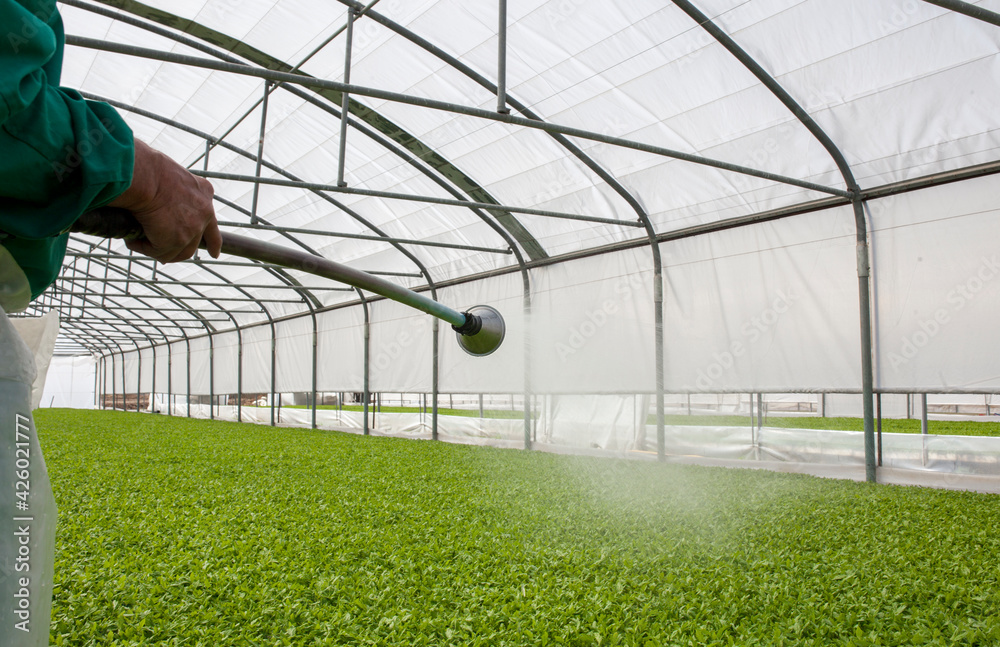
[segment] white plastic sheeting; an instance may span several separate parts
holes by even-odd
[[[10,319],[14,329],[25,343],[32,354],[35,364],[35,377],[31,389],[31,405],[32,409],[38,408],[42,401],[46,379],[59,331],[59,317],[53,312],[42,317],[22,318],[16,318]]]
[[[91,356],[54,356],[51,361],[41,398],[40,407],[91,409],[95,407],[95,380],[96,362]]]
[[[720,392],[860,391],[860,352],[853,215],[844,207],[660,244],[665,266],[665,371],[667,392]],[[1000,341],[993,322],[1000,320],[1000,259],[993,244],[1000,212],[990,206],[989,191],[998,190],[995,176],[869,202],[874,238],[875,303],[874,332],[878,387],[906,392],[1000,391]],[[447,323],[439,327],[441,392],[521,392],[525,386],[524,361],[529,358],[531,391],[541,393],[649,393],[655,390],[652,260],[649,248],[635,248],[531,269],[530,326],[525,324],[521,274],[513,273],[441,289],[439,299],[460,308],[487,302],[502,311],[507,324],[507,340],[493,356],[476,359],[461,352]],[[389,300],[369,303],[371,391],[430,392],[432,380],[431,318]],[[318,314],[317,385],[319,391],[364,390],[364,316],[360,306]],[[276,392],[310,391],[312,383],[312,320],[306,316],[278,324]],[[243,330],[243,392],[270,391],[270,326],[264,325]],[[235,332],[214,335],[215,393],[237,393],[239,339]],[[192,394],[209,394],[207,339],[192,339]],[[135,391],[135,359],[128,359],[125,377]],[[149,385],[151,353],[143,352],[143,383]],[[186,393],[186,381],[173,379],[174,393]]]
[[[357,195],[217,180],[219,218],[244,223],[255,199],[258,216],[271,225],[370,237],[374,234],[493,250],[400,245],[353,237],[255,231],[259,239],[309,249],[356,268],[397,273],[391,280],[423,291],[435,284],[437,299],[452,307],[492,304],[507,320],[506,341],[495,354],[478,360],[461,352],[448,325],[439,323],[436,355],[432,319],[388,300],[360,301],[356,291],[315,290],[311,304],[287,284],[330,287],[331,282],[291,270],[284,276],[254,265],[160,267],[157,287],[202,313],[175,315],[176,323],[145,327],[135,344],[170,337],[171,346],[103,359],[101,391],[150,390],[191,396],[329,391],[481,393],[515,393],[540,400],[533,434],[541,442],[620,450],[649,445],[641,411],[650,408],[661,368],[671,407],[744,410],[742,398],[749,393],[831,393],[817,404],[826,415],[859,410],[863,382],[856,221],[850,205],[815,202],[850,187],[835,155],[752,73],[675,4],[655,1],[527,0],[509,6],[506,81],[511,104],[523,103],[540,119],[824,185],[823,192],[574,137],[585,161],[541,131],[352,93],[353,117],[392,146],[350,127],[344,164],[348,187],[436,197],[454,196],[636,222],[646,215],[662,261],[662,282],[654,276],[654,253],[646,229],[521,214],[480,214],[464,208]],[[793,98],[833,143],[863,191],[883,191],[866,200],[876,390],[984,395],[1000,392],[1000,339],[993,328],[1000,315],[998,174],[943,184],[942,174],[997,163],[1000,152],[1000,28],[925,2],[890,0],[696,0],[696,4]],[[497,4],[422,0],[380,3],[355,24],[352,82],[493,111],[497,98],[472,76],[497,80]],[[314,49],[345,22],[347,2],[259,0],[121,1],[118,10],[237,54],[250,65],[342,79],[345,37]],[[176,120],[256,155],[262,119],[262,80],[70,47],[63,82]],[[280,88],[269,96],[263,159],[306,181],[330,185],[337,176],[340,123],[331,113]],[[137,135],[182,162],[229,173],[254,174],[254,160],[217,146],[205,164],[203,139],[155,119],[126,114]],[[207,53],[80,8],[64,9],[68,32],[205,57]],[[143,307],[158,295],[140,283],[110,297],[119,306]],[[400,414],[386,431],[420,435],[427,420]],[[657,366],[656,296],[662,286],[664,358]],[[759,439],[779,454],[795,455],[770,431]],[[339,106],[338,92],[308,91],[324,107]],[[924,188],[893,194],[885,186],[916,179]],[[741,456],[746,442],[723,438],[716,445]],[[501,439],[519,438],[521,421],[505,421]],[[155,269],[131,258],[127,269],[149,279]],[[440,433],[476,436],[465,419]],[[886,415],[900,413],[900,396],[885,394]],[[453,64],[420,45],[420,37],[460,62]],[[202,281],[196,296],[170,279]],[[208,301],[251,294],[256,303]],[[977,6],[998,12],[1000,0],[982,0]]]

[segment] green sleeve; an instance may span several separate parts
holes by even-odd
[[[108,105],[84,100],[77,92],[58,86],[62,63],[64,40],[62,23],[53,0],[0,0],[0,24],[10,30],[0,40],[0,230],[8,236],[2,241],[28,276],[34,297],[41,293],[57,276],[66,245],[65,232],[81,214],[113,200],[130,186],[134,156],[133,134],[118,114]]]

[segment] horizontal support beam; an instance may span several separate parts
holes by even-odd
[[[291,299],[287,300],[264,298],[211,297],[147,294],[135,296],[123,293],[103,294],[96,292],[78,292],[56,289],[54,293],[63,296],[85,297],[97,299],[103,297],[118,299],[122,298],[161,299],[170,301],[175,300],[189,301],[196,300],[227,302],[256,303],[277,303],[304,304],[302,299]],[[196,308],[192,308],[191,312],[199,310]]]
[[[90,316],[82,317],[60,317],[60,322],[68,324],[79,322],[89,323],[120,324],[134,326],[147,326],[156,328],[157,325],[170,328],[180,328],[204,330],[204,326],[197,325],[196,320],[186,320],[186,323],[191,323],[196,324],[192,326],[186,325],[182,325],[175,320],[167,319],[126,318],[122,317],[112,318],[105,318]]]
[[[193,258],[178,262],[196,265],[257,268],[264,269],[274,269],[289,270],[290,268],[278,265],[258,262],[244,261],[231,261],[200,259],[196,260]],[[101,260],[136,260],[135,258],[122,254],[99,254],[67,251],[66,256],[77,258]],[[387,276],[414,278],[423,278],[420,273],[406,272],[371,271],[369,269],[368,274]],[[151,259],[140,259],[146,262],[156,262]]]
[[[380,191],[325,184],[217,172],[192,169],[190,173],[206,178],[304,189],[312,191],[323,191],[441,205],[490,210],[497,210],[578,221],[630,227],[643,227],[641,222],[564,213],[552,211],[455,199]],[[499,253],[513,253],[509,250]]]
[[[510,249],[491,248],[439,242],[387,237],[384,236],[325,231],[321,230],[245,223],[230,221],[219,221],[219,226],[256,230],[330,237],[415,245],[499,254],[513,254]]]
[[[371,88],[310,77],[305,75],[279,72],[261,68],[178,54],[95,39],[66,35],[68,45],[243,75],[272,81],[296,84],[305,87],[326,89],[474,117],[575,137],[671,158],[833,195],[852,197],[848,191],[678,151],[593,132],[588,130],[564,126],[471,107]],[[503,209],[498,205],[487,205],[491,209]],[[461,206],[471,206],[471,202]]]
[[[60,275],[57,279],[79,283],[87,282],[110,283],[129,283],[143,285],[190,287],[209,287],[235,289],[282,289],[320,291],[330,291],[353,292],[353,288],[348,288],[328,286],[298,286],[283,284],[250,284],[214,282],[203,282],[176,280],[159,280],[131,278],[80,277],[68,275]],[[123,295],[145,298],[150,295]],[[179,298],[191,298],[186,295]]]

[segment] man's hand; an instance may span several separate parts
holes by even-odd
[[[215,192],[210,182],[192,174],[165,155],[136,140],[133,180],[131,186],[107,206],[120,207],[131,211],[142,226],[145,234],[145,240],[129,241],[126,245],[134,251],[142,253],[164,263],[182,261],[192,257],[204,238],[210,256],[218,258],[223,240],[215,217],[212,197]]]

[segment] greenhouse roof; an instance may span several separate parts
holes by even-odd
[[[510,2],[504,17],[496,2],[257,0],[62,0],[68,42],[62,83],[117,107],[139,138],[213,181],[222,229],[314,253],[419,290],[621,249],[769,220],[999,171],[997,110],[1000,100],[1000,0],[973,3],[902,0],[729,0],[601,2],[574,0]],[[63,348],[80,347],[99,353],[171,341],[357,302],[363,293],[305,273],[229,257],[164,265],[130,254],[122,242],[74,235],[60,280],[28,312],[61,311]]]

